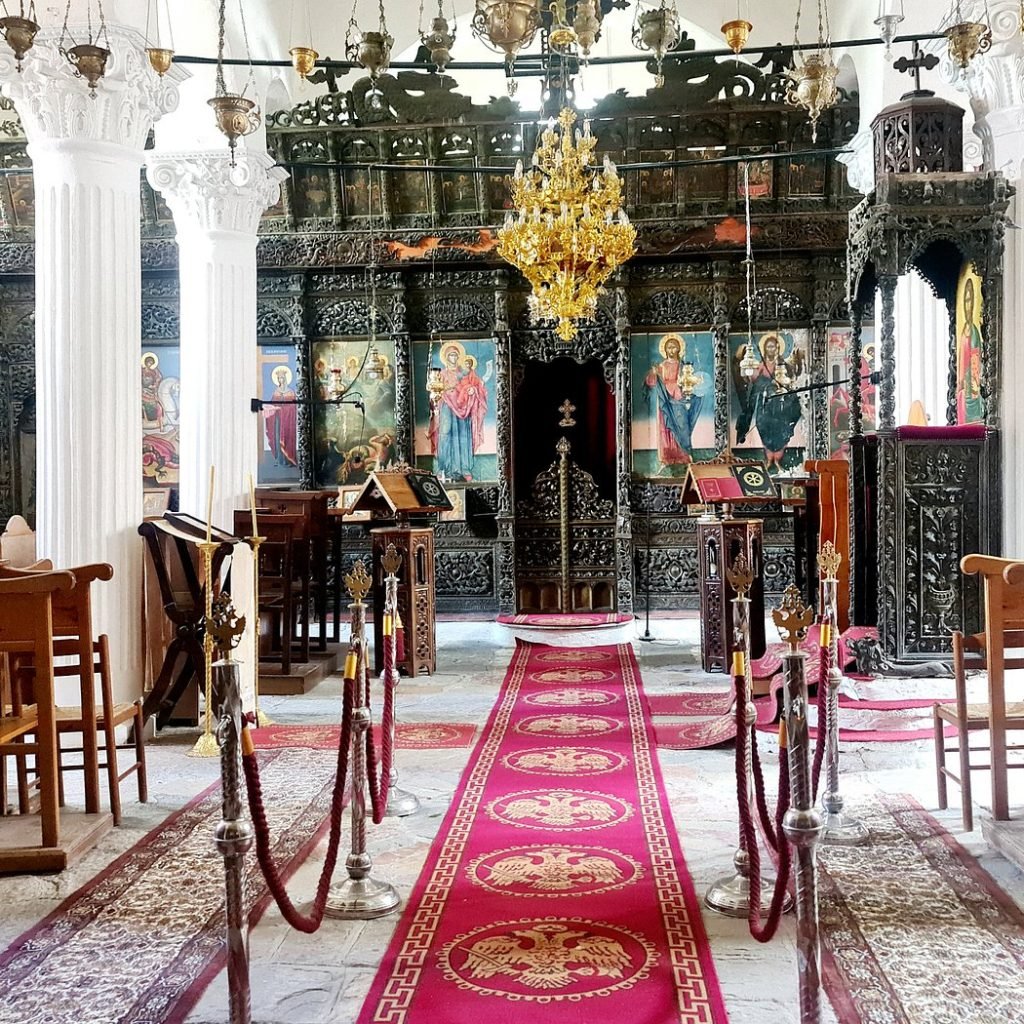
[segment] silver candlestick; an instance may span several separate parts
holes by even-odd
[[[219,661],[212,666],[212,682],[215,702],[219,708],[216,738],[220,746],[222,793],[222,819],[215,830],[215,842],[224,859],[226,898],[227,967],[230,1024],[249,1024],[251,1017],[248,934],[244,856],[252,845],[253,835],[249,821],[244,817],[241,783],[241,751],[242,713],[238,664],[231,661]]]
[[[839,791],[839,692],[842,682],[842,674],[838,661],[838,583],[837,574],[841,558],[831,541],[826,541],[819,555],[825,623],[829,630],[830,667],[827,684],[826,789],[821,799],[824,813],[824,826],[821,840],[822,844],[851,846],[865,844],[870,838],[870,832],[863,823],[844,810],[844,800]]]
[[[384,620],[391,628],[384,630],[384,643],[388,645],[390,657],[384,661],[390,665],[391,679],[384,678],[385,687],[390,685],[393,690],[397,689],[400,677],[397,666],[398,592],[398,571],[401,565],[402,557],[393,543],[389,544],[381,560],[381,565],[385,573],[385,589]],[[420,802],[417,796],[398,787],[397,758],[393,757],[389,775],[385,815],[391,817],[402,817],[410,815],[419,810]],[[393,751],[395,746],[395,715],[392,714],[390,725],[390,743]]]
[[[816,845],[822,832],[822,818],[814,806],[810,766],[810,742],[807,716],[808,700],[804,666],[806,655],[800,648],[813,617],[812,611],[801,604],[797,587],[789,586],[781,607],[773,611],[773,618],[788,649],[784,656],[784,706],[790,778],[790,808],[783,817],[784,834],[796,850],[796,890],[797,942],[800,1024],[821,1024],[821,979],[816,870]]]
[[[734,637],[734,673],[736,685],[736,698],[744,710],[743,727],[747,732],[744,774],[748,795],[748,806],[754,807],[751,730],[756,720],[756,710],[752,701],[752,682],[749,663],[750,605],[748,594],[756,575],[742,552],[727,571],[727,577],[737,596],[733,599]],[[738,847],[733,858],[735,873],[718,878],[705,893],[704,902],[709,909],[727,916],[745,919],[750,915],[750,859],[741,825]],[[775,883],[775,877],[762,875],[759,907],[763,916],[770,911]],[[792,907],[792,898],[787,894],[784,904],[784,911]]]
[[[370,587],[370,579],[361,560],[345,578],[353,602],[349,607],[352,614],[352,634],[358,657],[353,673],[346,671],[346,678],[354,674],[355,692],[352,715],[351,763],[352,777],[351,824],[352,847],[346,861],[347,879],[331,887],[324,911],[328,916],[346,919],[370,919],[383,916],[397,909],[401,900],[394,886],[371,877],[372,860],[366,848],[366,794],[367,786],[366,731],[371,727],[371,714],[366,702],[366,694],[365,605],[362,601]]]

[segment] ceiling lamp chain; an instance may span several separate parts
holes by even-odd
[[[991,20],[987,0],[984,3],[984,22],[965,20],[961,7],[961,0],[955,0],[953,14],[953,23],[946,32],[949,55],[954,64],[965,74],[974,57],[988,51],[992,44]]]
[[[160,0],[152,0],[151,4],[147,2],[147,12],[145,38],[146,42],[146,52],[151,66],[156,73],[161,76],[165,75],[172,65],[174,54],[173,36],[168,5],[169,0],[164,0],[165,18],[169,45],[165,46],[161,36],[160,23]],[[155,39],[151,44],[150,30],[151,14],[155,23]]]
[[[235,166],[235,151],[238,138],[246,136],[257,130],[261,122],[261,116],[256,101],[247,97],[244,93],[251,87],[255,94],[255,81],[244,13],[241,0],[239,6],[246,55],[249,61],[249,71],[247,83],[242,93],[231,93],[227,90],[224,71],[226,0],[220,0],[218,16],[218,49],[215,94],[207,103],[214,109],[218,129],[227,137],[231,154],[231,166]]]
[[[817,142],[817,126],[821,114],[837,102],[839,93],[836,81],[838,73],[832,54],[827,0],[817,0],[818,18],[817,50],[805,55],[798,49],[794,50],[794,66],[788,73],[790,80],[787,88],[786,103],[800,107],[807,111],[812,129],[812,141]],[[796,47],[801,46],[799,37],[802,0],[798,0],[794,38]]]
[[[904,0],[879,0],[878,16],[874,22],[879,31],[880,37],[885,46],[884,58],[888,63],[892,58],[892,52],[891,48],[899,26],[905,19]]]
[[[514,65],[520,51],[531,44],[541,23],[540,0],[475,0],[475,10],[471,21],[472,33],[490,49],[505,55],[508,96],[513,96],[517,90],[514,75]]]
[[[659,0],[656,6],[646,7],[638,0],[632,32],[632,42],[640,50],[654,54],[656,68],[655,79],[656,88],[664,85],[663,62],[665,55],[677,46],[681,37],[680,21],[674,0]]]
[[[378,0],[378,26],[376,30],[361,31],[356,21],[356,8],[359,0],[354,0],[349,23],[346,33],[346,55],[349,60],[356,62],[367,71],[375,91],[377,79],[390,67],[391,51],[394,41],[387,28],[383,0]]]
[[[17,71],[21,73],[23,60],[33,44],[40,25],[36,20],[35,1],[30,0],[27,6],[23,0],[19,1],[19,14],[10,15],[6,0],[2,1],[3,16],[0,20],[0,30],[15,56]]]
[[[304,81],[314,69],[319,54],[312,44],[313,35],[312,33],[309,0],[304,0],[305,14],[305,36],[306,42],[292,47],[289,52],[294,70]],[[292,11],[292,22],[294,26],[295,0],[293,0]]]
[[[430,31],[426,32],[423,26],[424,3],[420,0],[418,28],[421,43],[429,53],[429,58],[439,72],[444,72],[451,57],[451,49],[455,42],[456,34],[454,25],[455,19],[454,0],[451,7],[452,25],[444,15],[443,0],[438,0],[437,15],[432,19]]]
[[[109,39],[101,0],[96,0],[97,12],[99,23],[94,33],[93,24],[93,7],[92,0],[86,0],[86,21],[87,41],[83,43],[76,43],[70,33],[68,25],[71,10],[72,0],[68,0],[59,43],[59,51],[73,66],[77,75],[86,79],[93,99],[97,96],[96,88],[105,73],[107,61],[110,55]],[[106,45],[100,45],[101,40]]]
[[[512,197],[516,212],[509,211],[498,234],[497,254],[520,270],[531,285],[529,308],[533,322],[557,321],[556,334],[565,342],[577,336],[577,320],[595,318],[598,299],[610,274],[635,254],[636,232],[622,207],[623,183],[610,159],[605,156],[603,171],[595,174],[591,165],[597,140],[591,133],[589,121],[573,133],[577,115],[570,108],[563,108],[556,123],[552,120],[542,135],[528,172],[518,161],[512,183]]]

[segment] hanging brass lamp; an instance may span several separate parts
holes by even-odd
[[[160,0],[152,0],[152,4],[147,3],[146,40],[146,53],[151,67],[162,78],[170,69],[173,62],[174,52],[168,4],[168,0],[164,0],[166,21],[169,46],[164,46],[160,26]],[[150,19],[151,13],[155,15],[155,38],[151,43],[150,28]]]
[[[451,58],[451,49],[455,41],[455,30],[451,27],[443,12],[443,0],[438,0],[438,7],[436,15],[432,20],[430,30],[424,32],[423,23],[423,0],[421,0],[419,12],[419,32],[421,43],[428,51],[430,60],[439,72],[443,72]],[[454,22],[454,2],[452,12],[452,18]]]
[[[632,32],[632,43],[641,51],[653,53],[656,67],[655,80],[656,87],[664,86],[663,63],[664,56],[678,45],[681,35],[679,16],[675,4],[675,0],[659,0],[655,6],[645,6],[638,0]]]
[[[473,34],[490,49],[505,55],[508,94],[514,95],[516,88],[514,65],[520,51],[531,44],[541,23],[539,0],[475,0],[475,9],[471,23]]]
[[[98,28],[93,33],[93,13],[92,0],[86,0],[87,42],[75,43],[68,27],[72,0],[68,0],[59,45],[59,51],[70,63],[78,76],[86,79],[92,98],[96,97],[98,84],[104,75],[110,54],[106,23],[101,0],[96,0]],[[107,45],[100,45],[101,40]]]
[[[4,15],[0,20],[0,30],[15,56],[17,72],[21,73],[23,59],[32,47],[39,28],[36,17],[34,0],[30,0],[28,6],[21,0],[18,15],[9,15],[6,2],[3,5]]]
[[[955,0],[954,13],[954,22],[946,31],[949,56],[960,72],[965,72],[975,57],[988,51],[992,44],[991,21],[986,0],[985,5],[985,21],[967,21],[963,16],[960,0]]]
[[[244,94],[250,87],[255,93],[255,80],[241,0],[239,0],[239,10],[249,65],[248,82],[242,93],[231,93],[227,89],[224,73],[225,26],[226,18],[226,0],[220,0],[218,20],[218,49],[215,96],[207,101],[214,111],[217,127],[227,139],[231,153],[231,165],[235,167],[235,155],[237,140],[256,131],[261,123],[261,115],[256,102]]]
[[[836,81],[839,72],[832,56],[827,0],[817,0],[819,30],[816,50],[804,56],[800,50],[799,34],[802,0],[798,0],[795,36],[794,67],[788,71],[790,81],[787,88],[786,101],[789,105],[800,107],[807,112],[812,130],[812,141],[817,141],[817,125],[822,114],[837,102],[839,93]]]

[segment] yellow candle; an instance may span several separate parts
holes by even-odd
[[[211,464],[209,475],[208,501],[207,514],[207,530],[206,539],[207,543],[211,543],[212,539],[212,521],[214,490],[215,468]]]
[[[251,535],[254,539],[258,535],[257,522],[257,516],[255,499],[254,484],[251,472],[248,476],[252,525],[251,527],[252,531]]]

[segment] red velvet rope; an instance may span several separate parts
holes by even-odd
[[[268,886],[283,917],[294,928],[307,934],[317,931],[323,920],[326,902],[339,851],[345,785],[347,776],[356,680],[358,676],[358,656],[356,678],[345,677],[342,716],[335,783],[332,795],[328,848],[310,914],[304,915],[296,909],[288,894],[272,855],[269,828],[264,804],[257,755],[251,748],[251,741],[244,743],[243,768],[247,784],[248,802],[254,826],[257,857]],[[359,648],[355,643],[349,646],[350,653]]]
[[[775,936],[780,923],[789,882],[791,856],[789,844],[782,835],[782,821],[789,804],[787,748],[781,744],[779,754],[780,764],[779,791],[775,817],[774,830],[770,831],[770,818],[765,800],[763,775],[760,771],[760,759],[757,753],[757,736],[754,726],[747,724],[742,700],[737,700],[736,772],[741,844],[748,857],[749,901],[748,923],[751,935],[759,942],[767,943]],[[762,923],[760,906],[761,900],[761,856],[749,798],[749,785],[746,775],[747,749],[751,749],[751,761],[759,766],[754,772],[755,794],[759,811],[764,807],[762,822],[765,827],[766,839],[774,848],[778,848],[779,870],[767,919]],[[737,694],[746,690],[745,683],[737,679]],[[775,844],[770,838],[775,835]]]
[[[831,667],[831,643],[819,648],[819,674],[816,697],[817,717],[817,734],[812,767],[812,798],[817,799],[821,771],[826,748],[829,723],[829,706],[828,702],[829,674]],[[822,623],[828,622],[827,617]]]
[[[366,730],[366,749],[368,784],[373,824],[380,824],[385,815],[387,797],[393,762],[394,704],[394,693],[397,676],[395,668],[395,633],[384,637],[383,656],[384,703],[382,715],[381,734],[382,754],[379,774],[372,727]],[[369,680],[367,680],[366,702],[369,703]]]

